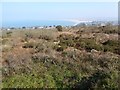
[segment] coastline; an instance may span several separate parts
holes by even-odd
[[[71,21],[67,20],[41,20],[37,21],[23,21],[9,22],[3,22],[2,27],[7,28],[13,27],[17,28],[24,27],[37,27],[42,26],[40,27],[49,26],[55,26],[59,25],[66,26],[73,26],[76,22]]]
[[[82,23],[93,22],[93,21],[82,20],[74,19],[64,19],[65,21],[69,21],[75,23],[73,26],[75,26],[80,23]]]

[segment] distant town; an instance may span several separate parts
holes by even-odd
[[[70,28],[76,26],[105,26],[109,24],[114,25],[118,25],[118,22],[116,21],[80,21],[78,22],[72,26],[63,26],[66,28]],[[7,30],[10,31],[8,30],[20,29],[25,30],[30,29],[34,30],[35,29],[53,29],[58,25],[52,25],[48,26],[34,26],[28,27],[24,26],[20,27],[4,27],[0,28],[2,30]]]

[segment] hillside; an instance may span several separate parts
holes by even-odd
[[[47,29],[41,30],[43,29],[27,30],[18,30],[2,31],[2,37],[0,37],[0,38],[2,42],[2,74],[3,78],[2,80],[3,84],[3,88],[26,88],[24,87],[31,88],[80,88],[80,90],[87,90],[91,89],[96,90],[107,90],[111,89],[114,90],[118,90],[118,79],[119,55],[118,48],[119,50],[118,31],[118,27],[116,26],[111,25],[109,26],[84,26],[82,27],[76,26],[69,28],[65,28],[64,26],[60,32],[56,29]]]

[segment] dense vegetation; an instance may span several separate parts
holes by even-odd
[[[3,88],[78,88],[81,90],[87,90],[91,89],[96,90],[118,90],[118,81],[119,53],[118,51],[119,47],[118,36],[116,30],[117,32],[117,26],[95,27],[86,27],[88,26],[82,27],[62,28],[59,26],[54,29],[50,30],[38,30],[40,29],[32,30],[19,30],[3,31],[3,34],[1,38],[2,42],[2,52],[3,58],[2,62],[3,66],[1,70],[2,70],[3,78],[2,80],[3,84]]]

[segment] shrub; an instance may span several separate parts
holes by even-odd
[[[27,33],[25,34],[26,38],[33,38],[33,35],[31,33]]]
[[[81,47],[86,49],[88,51],[92,51],[90,50],[94,49],[99,51],[103,49],[102,45],[96,43],[94,39],[79,39],[76,43],[75,47],[78,49]]]
[[[55,50],[59,52],[64,50],[63,47],[59,47]]]
[[[74,36],[70,35],[63,35],[65,34],[61,35],[58,37],[60,40],[60,41],[59,45],[64,46],[66,46],[73,47],[75,42],[74,41],[75,37],[74,39]]]
[[[2,42],[3,46],[4,45],[8,42],[8,39],[3,39]]]
[[[118,26],[108,25],[104,26],[99,27],[99,28],[101,31],[102,32],[107,34],[118,33]]]
[[[62,34],[57,39],[56,31],[55,33],[51,30],[48,31],[44,30],[31,30],[26,32],[26,30],[24,31],[19,31],[22,32],[20,36],[18,36],[19,30],[17,30],[13,33],[14,38],[7,38],[7,34],[5,32],[5,37],[2,42],[5,44],[5,48],[3,44],[3,51],[5,51],[3,54],[3,58],[2,62],[3,64],[2,68],[3,80],[3,88],[35,88],[75,88],[77,87],[81,89],[81,90],[98,89],[102,90],[103,88],[108,89],[117,89],[117,83],[118,78],[116,78],[120,75],[117,75],[118,71],[119,64],[117,59],[118,55],[112,53],[97,51],[96,50],[100,50],[105,49],[103,50],[114,52],[116,53],[119,46],[118,41],[110,40],[102,44],[95,41],[94,38],[87,39],[85,38],[81,38],[81,36],[73,35]],[[83,32],[91,32],[92,27],[89,31],[89,27],[85,28],[81,29]],[[9,43],[14,43],[19,45],[15,46],[12,50],[11,44],[8,48]],[[23,48],[28,48],[27,50],[23,49],[18,46],[22,45],[23,45]],[[21,38],[22,39],[23,39],[23,43],[19,42]],[[57,42],[58,40],[58,44],[54,43],[52,42]],[[27,33],[28,34],[24,37],[25,33]],[[79,49],[85,49],[86,51],[82,50]],[[79,28],[77,28],[73,30],[77,30]],[[91,51],[92,52],[85,52],[87,51]],[[24,40],[24,39],[26,36],[26,40]],[[91,49],[97,49],[95,50],[91,50]],[[46,41],[46,40],[50,40],[51,41]],[[92,28],[95,30],[97,29]],[[16,38],[16,40],[13,39]],[[55,50],[52,49],[54,48]],[[101,71],[103,72],[98,72]]]
[[[27,42],[29,43],[25,43],[24,46],[21,47],[25,48],[35,48],[36,47],[36,43],[32,42]]]
[[[35,47],[35,51],[36,53],[41,52],[43,52],[46,47],[44,44],[38,43]]]
[[[6,88],[39,88],[37,87],[42,88],[43,86],[43,80],[40,76],[40,78],[36,77],[31,74],[28,75],[27,73],[27,75],[25,74],[21,75],[17,75],[4,79],[3,83],[3,87]]]
[[[118,49],[119,51],[119,41],[115,40],[109,40],[104,43],[103,44],[105,53],[107,51],[109,51],[115,53],[119,54],[117,53],[119,53]]]
[[[60,25],[56,26],[56,27],[58,31],[62,31],[62,27],[63,26]]]
[[[56,45],[52,48],[59,52],[63,51],[66,47],[67,46],[64,46]]]
[[[12,46],[8,46],[6,47],[2,47],[2,52],[10,52],[8,51],[12,50]]]
[[[32,58],[33,62],[39,62],[46,63],[55,64],[56,60],[54,57],[52,57],[45,55],[44,56],[38,55],[33,55]]]
[[[78,55],[76,51],[63,51],[62,54],[63,57],[65,57],[69,58],[73,60],[79,60],[80,56],[79,53]]]
[[[81,81],[75,85],[75,88],[79,88],[80,90],[89,90],[89,89],[93,89],[94,90],[93,88],[95,88],[95,86],[97,86],[97,88],[99,88],[99,89],[107,88],[106,86],[107,86],[108,82],[106,81],[106,79],[110,79],[110,75],[107,73],[102,71],[97,71],[96,73],[94,73],[90,77],[83,77]],[[96,89],[95,90],[96,90]]]
[[[6,33],[8,37],[11,36],[12,32],[13,31],[10,31]]]
[[[47,35],[41,35],[37,38],[47,40],[52,40],[53,38]]]

